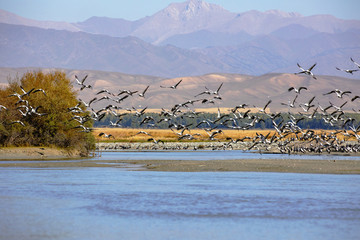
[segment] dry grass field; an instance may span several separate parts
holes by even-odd
[[[158,140],[167,141],[178,141],[178,137],[177,133],[181,132],[175,130],[173,131],[169,129],[141,129],[119,128],[95,128],[93,133],[97,141],[108,141],[131,142],[144,142],[151,138]],[[226,129],[221,133],[216,135],[216,139],[222,141],[226,141],[226,138],[239,139],[246,137],[246,136],[252,138],[259,134],[266,135],[270,132],[268,139],[270,139],[277,131],[268,129],[262,130],[263,129],[242,130],[238,130]],[[184,134],[192,134],[197,139],[191,141],[209,141],[209,135],[205,130],[201,129],[191,129],[190,132],[185,130]],[[332,132],[331,130],[316,130],[314,134],[324,134]],[[112,135],[114,137],[107,138],[103,136],[98,136],[101,132]],[[344,139],[342,133],[337,135],[340,140]],[[294,133],[287,136],[288,138],[295,137]],[[143,133],[138,133],[142,131],[146,132],[152,136],[150,136]],[[195,135],[200,133],[200,136]]]
[[[215,107],[213,108],[196,108],[193,110],[197,112],[208,113],[218,113],[218,110],[220,110],[221,114],[227,114],[232,111],[230,110],[233,108],[226,108],[218,107],[220,108]],[[164,109],[148,108],[146,110],[147,113],[161,113],[163,110]],[[246,111],[249,110],[252,112],[258,112],[258,109],[256,108],[252,108],[246,107],[248,108],[240,109],[236,109],[238,110],[236,111],[241,113]],[[118,109],[113,111],[120,113],[129,113],[129,111],[125,109]],[[267,109],[270,113],[270,108],[268,108]]]
[[[97,140],[124,141],[130,141],[138,142],[147,141],[149,138],[160,139],[164,141],[178,141],[178,136],[175,132],[181,132],[175,130],[173,131],[169,129],[139,129],[117,128],[95,128],[93,133]],[[236,130],[223,130],[223,133],[218,134],[215,138],[223,141],[229,137],[235,139],[242,138],[246,136],[251,137],[256,136],[256,133],[265,135],[270,132],[271,135],[276,132],[273,130]],[[190,133],[199,141],[208,141],[209,137],[208,133],[202,129],[191,129],[193,130],[183,132],[185,134]],[[102,132],[113,135],[113,137],[107,138],[98,135]],[[150,134],[151,136],[142,133],[138,134],[140,131],[144,131]],[[202,136],[197,136],[196,134],[200,134]]]

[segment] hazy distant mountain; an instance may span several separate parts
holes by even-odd
[[[190,49],[195,49],[213,46],[229,46],[238,45],[245,42],[249,41],[255,38],[255,36],[250,35],[245,32],[241,32],[233,34],[231,33],[223,33],[219,34],[218,32],[213,32],[206,30],[200,30],[200,31],[183,34],[174,35],[161,42],[161,45],[173,45],[181,48]]]
[[[160,47],[152,45],[134,37],[117,38],[101,35],[97,35],[80,32],[74,32],[54,30],[46,30],[38,28],[15,25],[4,24],[0,24],[0,64],[4,67],[25,67],[29,66],[40,67],[51,67],[113,71],[125,72],[135,74],[144,74],[158,76],[178,76],[202,74],[208,72],[218,71],[221,72],[226,66],[221,62],[201,54],[171,46]]]
[[[116,37],[125,37],[131,35],[132,32],[143,23],[147,18],[135,21],[130,21],[122,19],[109,18],[105,17],[91,17],[85,21],[73,24],[82,31],[89,33],[100,34]]]
[[[337,32],[346,31],[353,28],[360,29],[360,21],[356,20],[346,20],[338,19],[330,15],[325,15],[303,16],[298,13],[289,13],[276,10],[272,10],[264,12],[261,12],[253,10],[239,14],[225,25],[222,26],[223,31],[232,32],[244,31],[252,35],[261,35],[270,33],[286,26],[297,24],[314,30],[320,32],[334,33]]]
[[[133,35],[145,40],[157,44],[174,35],[196,32],[200,30],[207,29],[218,28],[235,17],[236,15],[215,4],[210,4],[204,1],[194,0],[180,3],[173,3],[164,9],[147,18],[146,22],[137,28],[132,34]]]
[[[263,12],[253,10],[241,13],[234,13],[227,10],[218,5],[208,3],[202,0],[187,0],[189,1],[178,3],[173,3],[151,16],[134,21],[103,17],[92,17],[83,22],[74,23],[39,21],[24,18],[0,9],[0,22],[4,23],[31,26],[42,28],[75,31],[81,31],[118,37],[131,36],[135,36],[153,44],[176,43],[176,41],[168,40],[176,36],[190,34],[204,31],[216,34],[227,34],[234,36],[247,34],[253,36],[259,36],[268,34],[290,25],[298,25],[311,30],[321,33],[336,33],[343,32],[353,29],[360,29],[360,20],[344,20],[336,18],[330,15],[325,15],[303,16],[298,13],[290,13],[274,10]],[[219,46],[228,45],[228,41],[223,42],[220,36],[219,41],[211,42],[211,46]],[[200,47],[207,47],[208,41],[204,41],[204,44]],[[201,34],[196,40],[198,41],[202,38]],[[301,34],[293,32],[298,36]]]
[[[314,95],[316,97],[314,102],[319,103],[323,108],[329,106],[329,99],[334,104],[341,105],[345,101],[349,101],[344,108],[352,112],[352,108],[358,109],[358,102],[352,102],[348,100],[355,95],[359,95],[360,87],[360,81],[346,78],[322,75],[315,80],[308,76],[291,74],[281,74],[275,73],[258,76],[254,76],[239,74],[209,74],[197,76],[185,76],[181,77],[183,80],[176,90],[165,88],[160,88],[160,85],[165,86],[171,86],[180,80],[180,78],[168,79],[143,75],[131,75],[122,73],[87,70],[57,69],[64,71],[71,80],[75,82],[74,75],[83,76],[88,75],[86,82],[94,87],[92,90],[88,89],[79,92],[81,99],[88,101],[100,90],[105,88],[114,93],[118,93],[120,89],[125,89],[143,91],[146,86],[150,86],[145,99],[140,98],[136,96],[129,98],[120,105],[124,108],[135,106],[147,106],[150,108],[159,108],[163,107],[169,109],[175,105],[191,99],[201,99],[209,96],[202,95],[196,98],[194,96],[204,91],[206,87],[213,90],[217,89],[222,82],[224,84],[219,92],[222,97],[223,101],[217,101],[216,104],[204,104],[198,103],[193,107],[200,108],[211,108],[219,106],[228,108],[245,103],[251,107],[256,106],[262,108],[269,99],[273,100],[270,106],[271,112],[280,111],[288,111],[287,107],[280,103],[287,103],[295,98],[295,92],[288,92],[289,87],[294,87],[306,86],[308,90],[302,91],[297,100],[297,104],[308,102]],[[20,76],[28,71],[40,70],[36,68],[0,68],[0,86],[7,83],[9,76],[13,78]],[[345,99],[340,99],[333,95],[329,95],[323,96],[323,94],[336,89],[347,90],[353,91],[351,95]],[[45,72],[52,71],[55,69],[42,69]],[[75,89],[79,88],[75,83]]]
[[[299,39],[291,39],[281,36],[287,32],[291,33],[293,31],[291,27],[286,27],[286,29],[280,29],[277,34],[271,34],[255,38],[249,41],[236,45],[224,47],[211,47],[195,50],[205,55],[219,60],[227,64],[230,69],[238,69],[234,72],[256,75],[259,73],[263,74],[269,72],[292,72],[299,71],[295,63],[299,63],[305,67],[316,62],[318,63],[313,72],[324,75],[331,75],[344,76],[344,72],[340,72],[334,67],[347,68],[352,68],[357,67],[350,61],[350,57],[360,56],[360,31],[358,30],[350,30],[346,32],[333,34],[327,33],[317,33],[315,34],[308,32],[310,36]],[[360,62],[360,57],[356,57]],[[298,28],[296,25],[292,27]]]
[[[71,23],[64,22],[48,21],[39,21],[26,18],[24,18],[15,14],[8,12],[4,10],[0,9],[0,23],[4,23],[18,25],[30,26],[47,29],[67,30],[68,31],[80,31],[80,29],[75,26]]]
[[[351,56],[360,62],[360,20],[342,20],[329,15],[319,15],[304,17],[297,13],[290,13],[273,10],[264,12],[252,11],[241,13],[233,13],[217,5],[200,0],[191,0],[181,3],[174,3],[151,16],[134,21],[102,17],[93,17],[83,22],[73,23],[37,21],[23,18],[0,9],[0,56],[0,67],[21,67],[25,66],[91,69],[170,77],[199,75],[214,72],[223,72],[259,75],[271,72],[294,72],[298,70],[296,63],[306,66],[318,63],[314,70],[315,74],[327,74],[344,76],[344,72],[337,71],[334,67],[351,68],[355,65],[349,61]],[[358,78],[358,74],[353,75],[348,77]]]
[[[214,72],[220,72],[239,73],[255,75],[264,74],[270,72],[297,72],[296,61],[306,66],[316,61],[319,65],[314,70],[315,74],[334,74],[343,76],[344,72],[336,71],[335,66],[346,68],[353,65],[350,61],[349,56],[360,56],[360,30],[336,34],[330,34],[324,33],[316,34],[302,40],[284,39],[270,35],[255,38],[250,41],[246,41],[241,44],[227,47],[209,47],[204,49],[188,50],[175,47],[170,45],[164,46],[155,46],[134,37],[117,38],[103,35],[54,30],[47,30],[38,28],[6,24],[0,24],[0,66],[7,67],[24,67],[28,66],[41,67],[52,67],[86,69],[126,72],[132,74],[142,74],[166,77],[173,77],[199,75]]]

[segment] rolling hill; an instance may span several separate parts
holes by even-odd
[[[297,104],[306,102],[314,96],[316,96],[314,103],[325,107],[329,105],[329,101],[338,106],[346,101],[348,102],[344,108],[348,111],[360,111],[360,106],[358,101],[351,102],[350,98],[356,95],[360,95],[360,81],[352,79],[341,77],[323,75],[317,76],[317,80],[311,78],[303,75],[297,75],[290,73],[274,73],[257,76],[238,74],[231,74],[217,73],[195,76],[186,76],[179,78],[165,78],[143,75],[131,75],[122,73],[87,70],[58,69],[65,72],[71,80],[77,75],[81,78],[88,75],[86,82],[94,86],[92,90],[87,89],[79,92],[80,96],[83,100],[88,101],[94,97],[97,92],[103,89],[107,89],[116,94],[125,89],[142,92],[149,85],[149,89],[146,93],[145,98],[141,98],[136,95],[119,104],[123,109],[132,107],[139,108],[147,106],[148,108],[157,109],[163,108],[170,109],[176,104],[184,103],[188,100],[211,98],[213,97],[205,94],[195,97],[194,96],[206,90],[206,87],[211,90],[216,90],[222,82],[223,85],[219,92],[223,100],[215,100],[215,104],[209,103],[203,104],[199,102],[195,103],[194,108],[231,108],[244,103],[248,104],[251,108],[262,108],[271,98],[272,102],[269,106],[272,112],[294,110],[280,103],[287,103],[295,98],[295,92],[288,92],[288,87],[294,87],[298,88],[301,86],[307,87],[309,90],[302,91],[296,102]],[[0,84],[7,84],[9,78],[14,79],[21,76],[27,71],[40,70],[37,68],[0,68]],[[352,91],[351,96],[346,96],[342,99],[336,97],[335,94],[322,95],[335,89],[348,90]],[[183,80],[176,90],[168,88],[162,88],[159,86],[171,86],[178,82],[181,78]],[[41,69],[44,71],[53,71],[56,69]],[[106,105],[99,102],[98,108]],[[302,109],[298,107],[298,112]],[[99,99],[102,95],[97,96]],[[77,89],[77,85],[73,85]]]

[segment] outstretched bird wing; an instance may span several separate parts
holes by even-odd
[[[314,64],[307,70],[310,71],[315,67],[317,63]]]
[[[179,82],[174,85],[174,88],[178,88],[176,87],[182,82],[182,78]]]

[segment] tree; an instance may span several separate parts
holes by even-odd
[[[0,90],[0,105],[5,106],[0,111],[0,146],[53,146],[70,149],[77,149],[83,152],[87,152],[95,147],[95,141],[93,135],[88,131],[81,131],[79,122],[74,121],[74,112],[69,110],[78,104],[77,92],[73,90],[71,82],[63,72],[57,71],[45,74],[40,71],[36,72],[29,72],[25,74],[19,79],[9,81],[9,85],[5,88]],[[80,117],[89,116],[84,106],[79,105],[81,112],[77,113]],[[88,121],[82,125],[92,128],[92,122]]]

